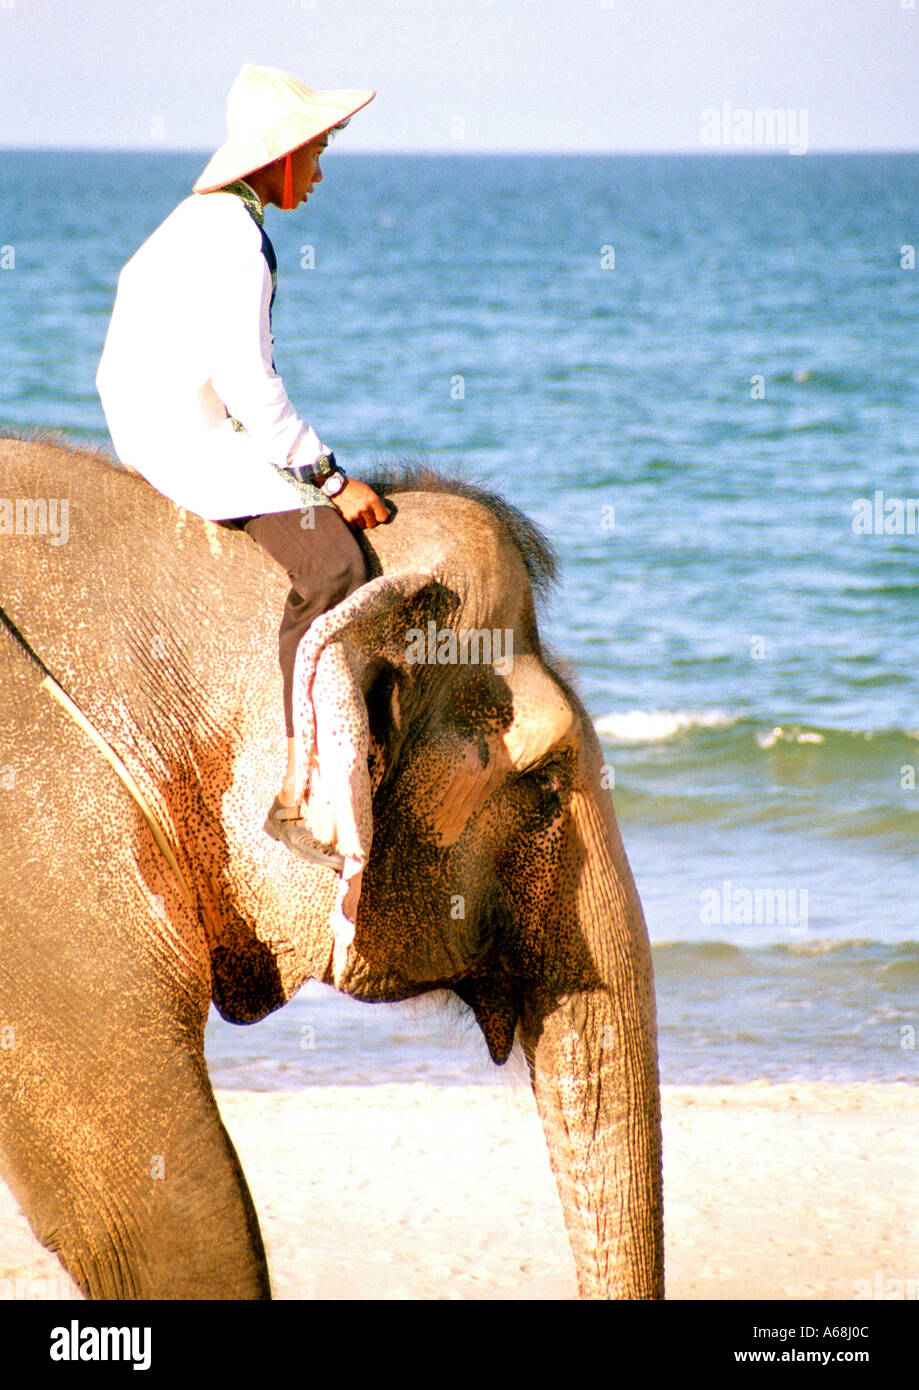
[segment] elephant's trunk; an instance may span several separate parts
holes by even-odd
[[[573,797],[566,877],[575,900],[575,928],[584,960],[574,969],[569,949],[558,978],[558,990],[550,997],[528,999],[520,1024],[539,1113],[542,1118],[576,1264],[581,1298],[651,1299],[663,1297],[663,1258],[660,1108],[655,1032],[655,1009],[648,939],[642,912],[610,805],[581,794]],[[562,943],[570,933],[558,930]]]

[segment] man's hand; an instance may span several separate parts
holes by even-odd
[[[369,486],[355,478],[349,477],[341,491],[334,497],[330,499],[348,524],[358,529],[368,529],[389,520],[390,514],[385,504]]]

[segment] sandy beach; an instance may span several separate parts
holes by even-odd
[[[497,1085],[439,1088],[424,1084],[308,1088],[294,1092],[218,1091],[219,1104],[248,1176],[268,1250],[276,1299],[573,1299],[576,1295],[573,1265],[540,1124],[529,1089],[514,1078]],[[840,1299],[919,1296],[919,1088],[903,1084],[748,1084],[664,1087],[665,1201],[668,1297],[674,1299]],[[23,1297],[33,1279],[32,1295],[69,1296],[56,1259],[38,1245],[7,1189],[0,1185],[0,1297]]]

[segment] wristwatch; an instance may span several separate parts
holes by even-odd
[[[333,451],[327,453],[320,455],[315,464],[309,467],[302,465],[287,465],[284,471],[289,473],[300,482],[313,484],[331,499],[343,489],[347,479],[347,475],[336,462]],[[317,465],[323,465],[317,473]]]
[[[327,498],[333,498],[341,492],[347,481],[347,473],[337,465],[333,452],[325,457],[328,463],[328,469],[313,478],[314,483]]]

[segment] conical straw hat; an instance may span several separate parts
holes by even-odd
[[[215,153],[194,185],[194,192],[206,193],[223,187],[305,144],[354,114],[375,96],[375,91],[345,89],[320,91],[312,90],[278,69],[246,64],[230,88],[227,104],[228,138]]]

